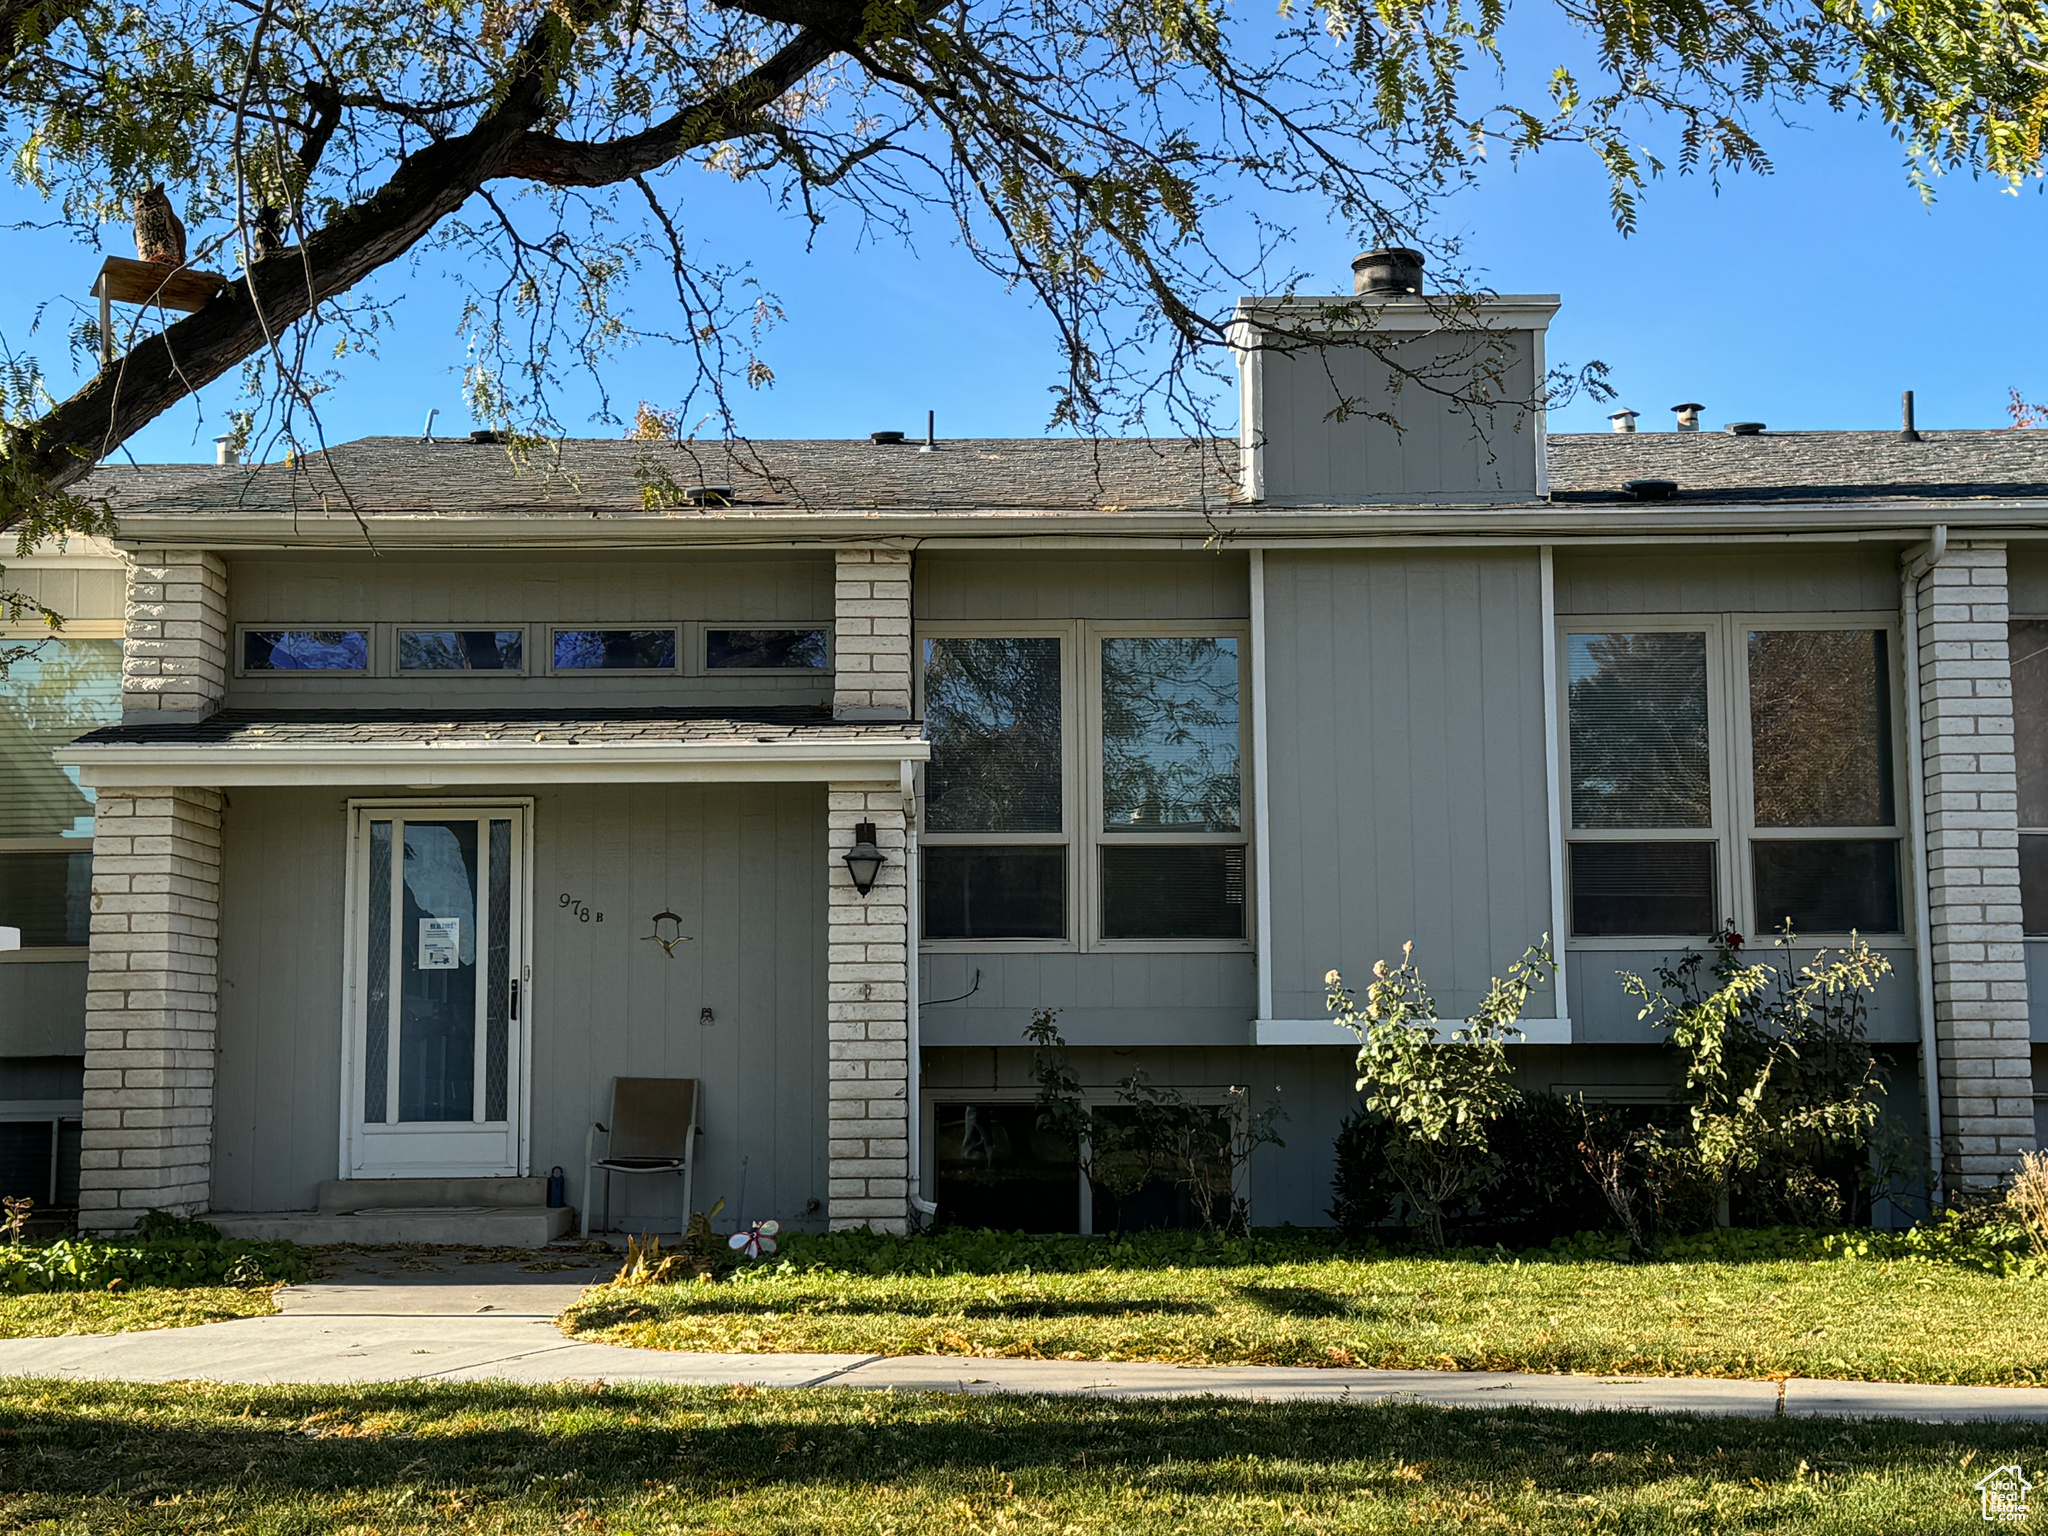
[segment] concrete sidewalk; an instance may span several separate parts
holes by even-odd
[[[2048,1389],[1926,1386],[1797,1379],[1783,1383],[1684,1378],[1262,1367],[1185,1367],[1159,1364],[856,1355],[694,1354],[630,1349],[575,1341],[562,1335],[551,1320],[617,1261],[535,1274],[512,1264],[479,1264],[403,1255],[356,1258],[323,1281],[280,1291],[281,1315],[169,1330],[101,1336],[0,1340],[0,1375],[147,1382],[198,1380],[245,1384],[328,1384],[411,1381],[702,1385],[819,1386],[967,1393],[1053,1393],[1148,1398],[1210,1395],[1256,1401],[1405,1401],[1448,1407],[1506,1406],[1768,1417],[1780,1414],[1952,1422],[2016,1420],[2048,1423]]]

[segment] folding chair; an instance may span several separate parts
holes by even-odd
[[[586,1174],[581,1225],[582,1237],[589,1236],[592,1174],[601,1169],[605,1173],[603,1230],[610,1230],[612,1174],[678,1174],[682,1183],[682,1207],[677,1230],[686,1229],[691,1209],[695,1139],[700,1132],[698,1079],[614,1077],[609,1122],[594,1122],[586,1136]],[[607,1153],[600,1159],[594,1152],[595,1136],[601,1131],[608,1135]]]

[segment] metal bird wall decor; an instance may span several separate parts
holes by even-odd
[[[187,234],[161,184],[150,187],[137,198],[134,230],[138,257],[144,262],[171,267],[183,267],[187,258]]]
[[[680,926],[682,919],[678,914],[665,910],[656,914],[652,920],[653,932],[642,937],[642,941],[653,941],[661,946],[667,958],[673,959],[676,946],[682,943],[691,941],[692,936],[681,933]],[[660,925],[664,920],[672,922],[677,930],[673,937],[665,937],[661,934]]]

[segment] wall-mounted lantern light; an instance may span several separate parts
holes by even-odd
[[[856,891],[864,896],[871,892],[882,868],[888,861],[878,845],[875,823],[864,821],[857,824],[854,830],[854,844],[844,857]]]

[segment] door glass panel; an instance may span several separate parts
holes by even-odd
[[[387,1117],[389,1061],[390,963],[390,882],[392,843],[391,821],[371,822],[367,898],[367,936],[365,945],[366,1015],[364,1118],[367,1123],[383,1124]]]
[[[1711,826],[1706,646],[1705,633],[1579,633],[1568,637],[1568,699],[1572,825],[1583,828],[1665,828]]]
[[[509,819],[492,819],[489,824],[489,942],[485,1047],[486,1099],[485,1120],[500,1121],[507,1119],[509,1060],[509,1014],[511,903],[511,824]]]
[[[476,949],[478,825],[473,819],[444,822],[407,822],[404,827],[404,916],[399,938],[400,1007],[399,1114],[400,1121],[469,1121],[475,1118],[477,1007]]]

